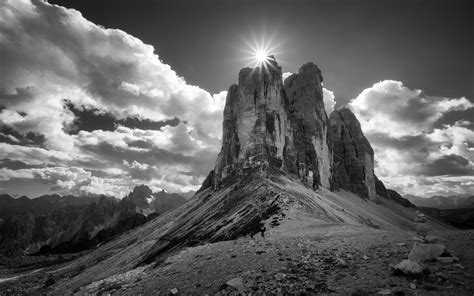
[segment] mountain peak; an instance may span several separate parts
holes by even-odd
[[[229,90],[224,111],[223,134],[223,146],[215,165],[213,185],[217,186],[224,180],[231,177],[235,177],[247,171],[264,170],[271,168],[280,170],[299,176],[303,181],[307,181],[314,187],[320,186],[329,187],[330,167],[329,151],[327,143],[327,116],[324,109],[321,80],[322,76],[318,67],[312,63],[305,64],[300,70],[298,74],[293,74],[283,85],[281,68],[272,55],[270,64],[265,67],[269,71],[260,71],[250,68],[245,68],[240,71],[238,85],[232,85]]]

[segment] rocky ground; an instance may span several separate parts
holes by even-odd
[[[288,294],[311,295],[315,294],[348,295],[473,295],[474,288],[474,231],[447,231],[435,233],[439,238],[439,243],[444,244],[450,253],[459,257],[459,262],[443,263],[437,261],[423,263],[428,270],[416,278],[394,275],[392,267],[407,257],[414,243],[415,232],[391,232],[364,227],[328,225],[314,229],[307,225],[300,225],[299,230],[286,231],[285,227],[268,229],[265,239],[258,235],[253,239],[247,238],[202,245],[186,249],[169,257],[165,261],[140,267],[125,273],[92,283],[74,291],[53,291],[60,294],[111,294],[124,295],[215,294],[270,294],[283,295]],[[48,274],[57,267],[46,267],[10,281],[0,281],[0,293],[50,293],[48,286],[65,279],[55,279]]]
[[[185,294],[218,294],[225,295],[238,292],[248,294],[322,294],[367,295],[375,294],[388,295],[424,295],[428,294],[451,295],[472,295],[474,291],[474,255],[469,252],[474,246],[474,231],[465,231],[440,233],[441,242],[445,244],[449,250],[460,258],[459,263],[450,263],[430,262],[425,264],[428,269],[427,273],[417,278],[394,275],[391,267],[406,258],[413,244],[413,233],[392,233],[383,231],[348,227],[334,231],[330,225],[326,231],[311,235],[280,237],[270,235],[266,238],[241,239],[189,248],[171,257],[156,267],[149,266],[127,275],[93,283],[79,291],[83,293],[93,293],[104,292],[129,295],[146,294],[161,294],[166,295],[173,292]]]

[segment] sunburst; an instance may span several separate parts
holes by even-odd
[[[261,69],[268,69],[268,67],[273,67],[274,65],[272,61],[274,57],[281,53],[280,48],[281,44],[274,42],[275,34],[268,37],[264,34],[260,35],[263,36],[258,40],[252,33],[252,41],[246,40],[245,41],[247,48],[242,50],[246,54],[245,60],[251,63],[254,68]]]

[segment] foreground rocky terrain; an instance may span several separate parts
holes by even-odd
[[[263,238],[257,234],[254,239],[243,237],[238,239],[189,247],[173,253],[163,261],[141,266],[103,279],[72,286],[68,285],[79,277],[73,272],[62,274],[61,270],[68,269],[69,263],[48,267],[12,280],[0,280],[0,290],[4,292],[21,293],[85,294],[142,295],[167,295],[176,292],[180,294],[212,294],[226,295],[231,293],[275,294],[370,295],[470,295],[474,292],[474,255],[470,251],[474,246],[474,231],[458,231],[448,230],[431,232],[439,236],[439,243],[445,244],[449,252],[459,257],[459,262],[443,263],[435,261],[423,263],[427,270],[422,274],[414,277],[395,274],[391,268],[407,257],[414,243],[415,231],[399,231],[375,229],[370,227],[332,224],[315,226],[313,219],[295,211],[280,220],[280,226],[270,227]]]

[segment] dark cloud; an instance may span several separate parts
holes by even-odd
[[[14,170],[32,168],[39,168],[44,166],[42,165],[31,165],[18,160],[15,160],[6,158],[4,159],[0,159],[0,168],[6,168]]]
[[[430,163],[421,165],[419,171],[422,175],[431,176],[440,176],[444,175],[459,176],[465,176],[474,175],[474,167],[470,165],[469,160],[461,156],[452,154],[450,155],[445,155],[438,159],[437,159]]]
[[[68,133],[72,135],[77,134],[80,130],[89,131],[99,130],[110,131],[114,131],[118,125],[120,125],[131,128],[136,128],[146,130],[159,130],[165,126],[176,126],[179,124],[180,120],[176,118],[163,121],[154,121],[147,119],[140,119],[136,117],[128,117],[125,119],[119,119],[109,112],[103,111],[92,107],[88,108],[84,106],[76,107],[71,101],[65,101],[65,108],[73,113],[75,117],[73,121],[69,126],[65,128]]]
[[[37,147],[44,147],[45,139],[44,135],[39,134],[32,132],[28,132],[25,134],[20,133],[13,128],[7,125],[0,123],[0,142],[5,143],[17,145]]]

